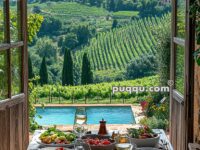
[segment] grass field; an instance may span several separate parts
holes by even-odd
[[[119,12],[114,12],[113,15],[115,18],[123,18],[130,17],[134,17],[138,16],[139,12],[137,11],[117,11]]]
[[[42,14],[47,15],[51,15],[56,18],[60,19],[62,21],[70,19],[78,19],[90,17],[104,17],[110,14],[109,13],[107,10],[106,10],[102,8],[92,7],[73,2],[49,2],[47,3],[41,3],[43,4],[38,3],[30,4],[28,6],[30,11],[31,9],[32,11],[33,6],[38,6],[41,8]]]

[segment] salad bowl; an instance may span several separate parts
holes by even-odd
[[[153,132],[153,130],[146,126],[144,127],[142,127],[138,129],[131,128],[127,129],[127,130],[129,134],[131,144],[132,143],[137,145],[137,147],[156,147],[159,142],[160,138],[160,135]]]
[[[160,137],[158,134],[156,137],[143,139],[134,138],[130,138],[131,143],[133,143],[137,145],[137,147],[156,147],[156,146],[159,142]]]

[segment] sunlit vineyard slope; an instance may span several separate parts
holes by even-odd
[[[106,33],[101,33],[95,38],[91,39],[89,45],[85,47],[84,46],[84,50],[78,51],[76,52],[75,57],[76,61],[81,61],[81,58],[84,52],[87,52],[91,61],[92,66],[94,70],[118,69],[124,69],[126,66],[130,61],[147,53],[151,53],[155,54],[156,52],[155,47],[157,40],[156,42],[155,36],[153,33],[154,28],[156,28],[156,26],[164,24],[168,16],[164,16],[161,18],[157,18],[155,17],[135,20],[130,23],[130,24],[123,27],[117,28],[114,29]]]

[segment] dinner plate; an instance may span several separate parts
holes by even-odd
[[[36,139],[35,139],[38,144],[44,147],[73,147],[74,145],[74,143],[68,144],[54,144],[56,143],[47,144],[43,143],[39,138],[40,136],[43,132],[41,134],[37,135]]]
[[[39,138],[35,141],[42,146],[47,147],[72,147],[75,145],[73,143],[69,144],[56,144],[52,143],[50,144],[46,144],[42,142],[41,141]]]
[[[58,148],[51,147],[48,147],[44,148],[39,149],[41,150],[56,150]],[[70,150],[72,149],[64,148],[62,149],[65,150]]]
[[[135,149],[137,150],[160,150],[158,148],[146,147],[142,147],[140,148]]]

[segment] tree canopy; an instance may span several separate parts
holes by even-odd
[[[37,33],[40,29],[41,25],[43,21],[43,16],[42,16],[38,14],[30,14],[28,17],[28,23],[27,21],[28,31],[28,41],[30,44],[33,40],[33,39],[37,34]],[[11,23],[12,26],[11,31],[13,37],[16,38],[17,38],[18,34],[17,36],[17,24],[16,20],[17,21],[15,13],[11,12],[13,13],[10,13]],[[3,12],[4,11],[0,10],[0,42],[4,41],[4,25]]]
[[[140,78],[147,76],[155,75],[157,71],[158,65],[156,56],[151,54],[148,54],[144,55],[135,60],[130,62],[127,67],[126,73],[126,77],[129,79],[133,79]]]

